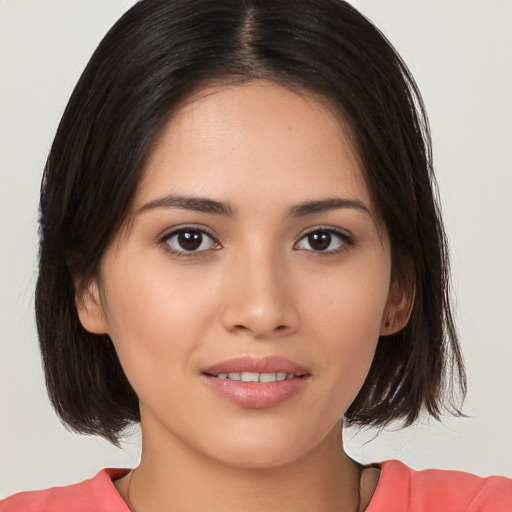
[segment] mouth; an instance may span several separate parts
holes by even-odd
[[[283,381],[301,377],[305,375],[295,375],[294,373],[278,372],[264,372],[264,373],[244,371],[245,372],[239,372],[221,373],[214,375],[208,375],[218,379],[227,379],[235,381],[250,382],[259,382],[266,383]]]
[[[288,400],[303,390],[311,375],[307,369],[287,359],[276,356],[262,358],[252,357],[240,357],[221,362],[205,369],[201,372],[208,386],[220,395],[239,406],[251,409],[263,409],[276,406]]]
[[[222,380],[228,379],[233,381],[269,383],[267,382],[277,382],[299,378],[309,375],[308,369],[286,358],[279,356],[256,357],[250,356],[242,356],[226,360],[204,369],[203,368],[202,374]]]

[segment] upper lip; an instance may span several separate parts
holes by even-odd
[[[239,356],[217,363],[202,370],[202,373],[210,375],[217,375],[223,373],[238,373],[243,372],[266,373],[273,373],[282,372],[299,376],[309,375],[309,371],[304,367],[290,360],[280,356],[255,357],[253,356]]]

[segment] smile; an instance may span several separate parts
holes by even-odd
[[[266,409],[280,405],[303,391],[310,381],[311,374],[306,368],[285,358],[276,356],[264,357],[257,357],[243,356],[227,360],[206,368],[201,371],[205,384],[217,394],[238,406],[250,409]]]
[[[253,372],[233,372],[229,373],[220,373],[213,376],[219,379],[227,379],[236,381],[251,382],[260,382],[265,383],[288,380],[292,379],[296,376],[292,373],[280,372],[263,373]]]

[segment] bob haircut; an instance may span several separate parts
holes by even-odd
[[[50,400],[65,424],[77,432],[100,435],[117,444],[124,428],[140,419],[138,400],[121,367],[109,336],[91,334],[80,325],[75,302],[75,283],[86,283],[97,274],[104,252],[125,221],[146,160],[162,128],[184,101],[197,91],[215,85],[241,84],[254,80],[267,80],[322,100],[347,123],[360,158],[365,179],[382,225],[390,239],[393,278],[415,295],[410,321],[402,331],[379,339],[375,357],[365,383],[345,415],[345,423],[381,427],[397,419],[411,425],[424,410],[438,419],[445,408],[458,415],[454,381],[465,396],[465,373],[450,306],[446,241],[439,210],[432,167],[430,134],[421,96],[409,71],[384,35],[354,8],[339,0],[140,0],[114,25],[96,50],[81,77],[66,108],[47,161],[41,190],[39,272],[35,300],[37,324]]]

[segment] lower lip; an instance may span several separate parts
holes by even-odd
[[[221,379],[207,375],[204,375],[206,383],[218,393],[232,402],[245,408],[258,409],[262,409],[274,407],[284,402],[299,393],[304,387],[307,381],[307,377],[298,377],[291,379],[266,383],[250,382],[246,382],[227,379]]]

